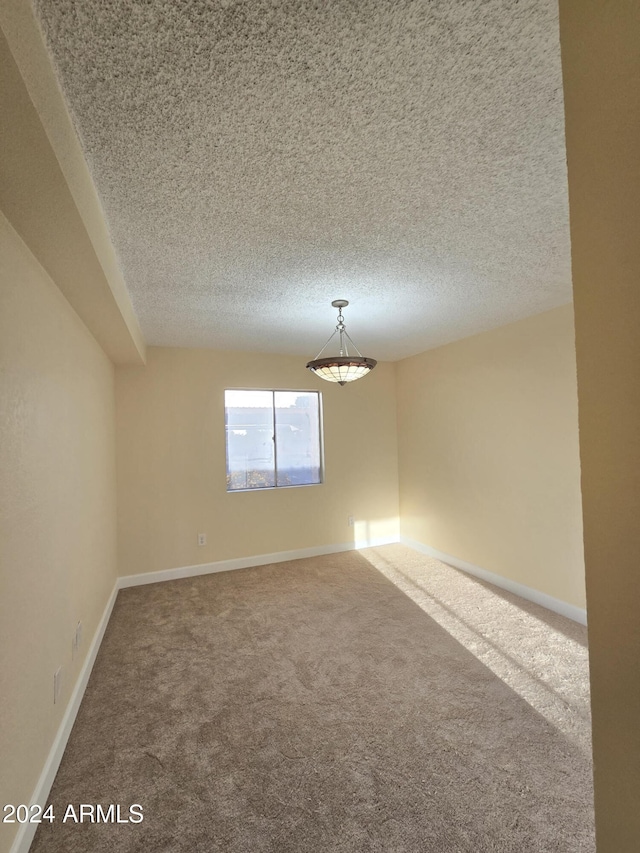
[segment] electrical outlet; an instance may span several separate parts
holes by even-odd
[[[198,546],[205,546],[207,543],[207,537],[206,533],[199,533],[198,536]]]
[[[60,696],[62,681],[62,666],[60,666],[54,674],[54,684],[53,699],[55,705],[58,701]]]
[[[349,517],[348,515],[348,526],[350,526],[350,527],[354,526],[354,517],[350,515]]]

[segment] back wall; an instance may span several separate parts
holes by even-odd
[[[116,409],[119,557],[121,576],[304,548],[398,538],[398,487],[394,365],[381,363],[367,378],[344,388],[315,378],[304,368],[305,358],[198,349],[149,348],[147,366],[116,369]],[[325,481],[322,485],[227,493],[224,406],[224,391],[228,388],[263,388],[322,391],[324,414]],[[197,546],[197,533],[207,533],[207,546]],[[355,526],[348,526],[348,516],[354,516]]]

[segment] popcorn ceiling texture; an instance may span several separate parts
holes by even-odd
[[[551,0],[317,0],[146,0],[35,0],[35,7],[98,190],[133,303],[149,345],[200,346],[316,355],[334,326],[333,298],[345,297],[353,304],[344,312],[348,329],[363,354],[393,360],[554,307],[572,300],[557,4]]]

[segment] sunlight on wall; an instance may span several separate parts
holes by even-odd
[[[386,518],[361,520],[355,519],[353,527],[353,538],[356,548],[362,548],[372,546],[386,542],[394,542],[399,540],[399,518],[396,516]]]
[[[589,681],[586,629],[544,609],[488,585],[438,561],[398,545],[363,553],[368,562],[415,602],[425,612],[540,714],[587,754],[591,754]],[[403,548],[399,559],[391,555],[391,549]]]

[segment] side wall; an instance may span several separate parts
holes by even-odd
[[[578,385],[580,442],[591,679],[596,835],[598,853],[634,853],[640,849],[640,3],[636,0],[560,0],[560,29],[565,103]]]
[[[398,492],[394,365],[381,363],[370,376],[345,388],[321,381],[309,374],[300,358],[208,350],[149,348],[147,367],[120,367],[116,370],[119,558],[121,576],[304,548],[398,537]],[[322,391],[324,415],[325,483],[315,486],[227,493],[224,412],[225,388],[266,388]],[[198,548],[197,533],[207,533],[208,545]],[[355,527],[348,527],[348,516],[355,518]]]
[[[404,360],[397,365],[398,425],[401,533],[406,537],[578,607],[585,607],[573,317],[571,306],[566,306]]]
[[[116,550],[114,381],[112,365],[89,332],[4,217],[0,214],[0,466],[0,539],[3,543],[0,568],[0,681],[0,802],[29,803],[116,578]],[[15,827],[0,823],[0,849],[8,850]],[[62,669],[62,692],[56,705],[53,701],[53,674],[60,665]],[[83,625],[83,643],[72,661],[72,638],[79,620]]]

